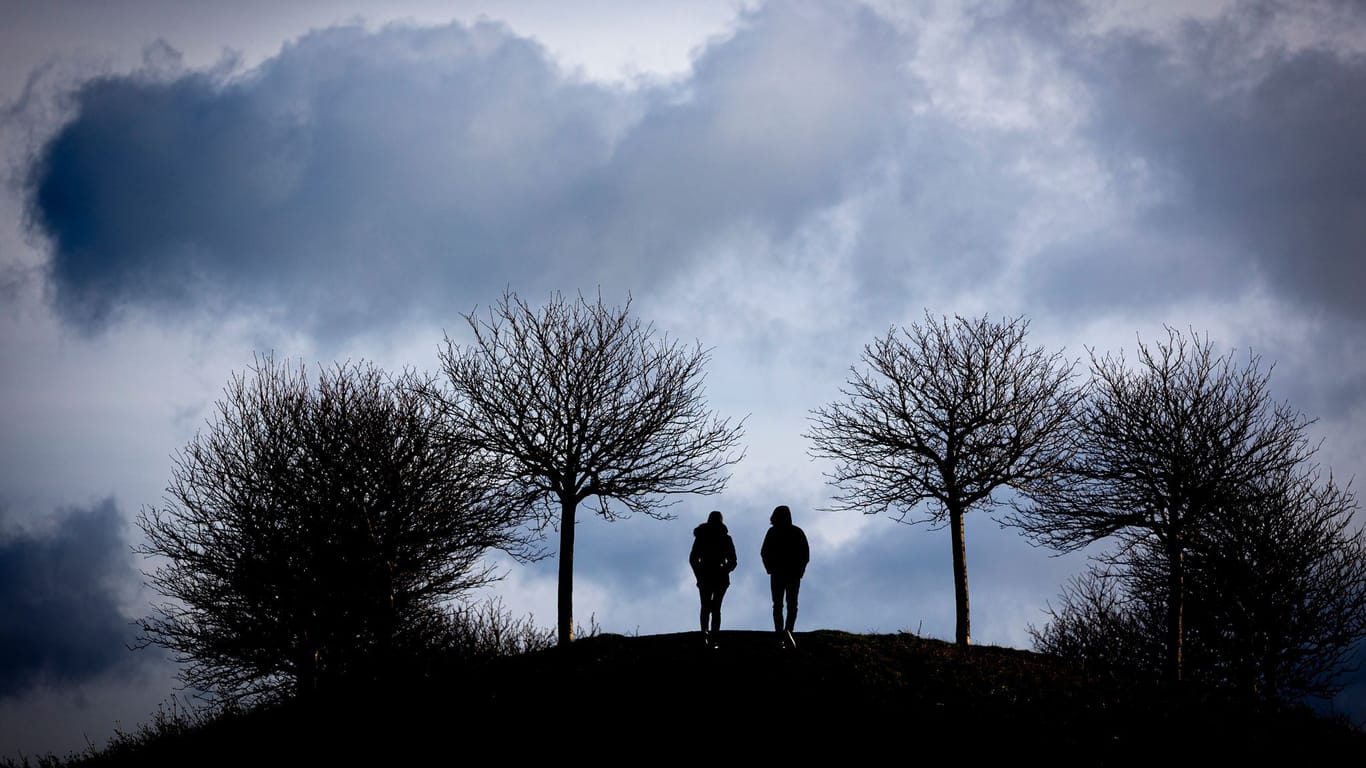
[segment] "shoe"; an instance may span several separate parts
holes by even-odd
[[[795,649],[796,646],[795,639],[791,631],[789,630],[784,633],[784,638],[786,646],[787,647]]]

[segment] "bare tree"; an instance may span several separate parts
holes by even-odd
[[[857,509],[869,514],[893,510],[902,522],[923,503],[929,503],[926,518],[936,526],[948,523],[951,531],[957,644],[965,646],[971,643],[964,518],[970,510],[998,505],[997,489],[1047,478],[1071,457],[1071,413],[1079,394],[1070,385],[1075,364],[1026,345],[1028,321],[1021,317],[993,321],[988,318],[932,318],[927,312],[925,322],[900,331],[894,329],[864,348],[863,359],[871,371],[853,370],[847,386],[841,390],[847,399],[813,411],[808,436],[814,443],[813,456],[835,460],[835,470],[827,476],[843,493],[835,497],[835,509]]]
[[[630,301],[620,308],[564,298],[557,292],[539,312],[509,291],[490,311],[486,322],[465,314],[474,339],[462,348],[447,337],[441,358],[450,389],[431,393],[448,419],[454,437],[496,457],[505,466],[504,480],[521,486],[523,500],[540,506],[544,522],[557,524],[559,535],[557,643],[564,646],[573,638],[572,602],[575,525],[579,504],[592,498],[594,512],[609,521],[632,512],[667,520],[668,494],[713,494],[722,490],[729,477],[723,471],[743,457],[733,452],[743,432],[704,407],[704,368],[709,353],[700,346],[684,347],[630,316]]]
[[[1137,369],[1130,369],[1123,357],[1091,355],[1092,387],[1081,411],[1078,450],[1064,472],[1040,477],[1023,489],[1026,499],[1005,522],[1019,526],[1036,541],[1063,551],[1074,551],[1111,536],[1119,539],[1115,557],[1124,558],[1136,547],[1153,546],[1162,553],[1165,576],[1167,677],[1181,680],[1185,634],[1183,626],[1187,581],[1187,557],[1202,534],[1223,514],[1258,502],[1259,481],[1302,465],[1313,452],[1303,433],[1310,422],[1284,404],[1272,403],[1268,389],[1269,371],[1261,371],[1259,358],[1253,356],[1240,368],[1230,356],[1216,356],[1208,339],[1191,334],[1189,338],[1168,327],[1166,342],[1151,346],[1139,343]]]
[[[1262,477],[1247,506],[1222,513],[1201,532],[1189,562],[1192,646],[1198,651],[1196,670],[1200,677],[1253,694],[1291,699],[1307,695],[1328,698],[1340,690],[1342,675],[1355,669],[1351,656],[1356,643],[1366,636],[1366,528],[1351,526],[1357,502],[1350,489],[1308,467]]]
[[[1083,575],[1073,577],[1063,587],[1057,608],[1051,605],[1045,611],[1051,619],[1042,627],[1028,626],[1036,651],[1057,656],[1075,664],[1089,674],[1102,674],[1118,669],[1156,675],[1160,670],[1163,653],[1160,649],[1164,611],[1148,599],[1153,594],[1134,587],[1134,572],[1124,570],[1114,571],[1092,564]]]
[[[1366,528],[1351,528],[1356,502],[1351,490],[1309,468],[1262,479],[1261,489],[1247,507],[1219,514],[1201,531],[1186,560],[1187,590],[1184,678],[1249,694],[1294,701],[1308,695],[1329,698],[1342,689],[1344,675],[1355,670],[1354,648],[1366,635]],[[1167,662],[1167,559],[1154,538],[1126,550],[1123,562],[1091,569],[1065,586],[1059,610],[1049,610],[1051,620],[1043,629],[1030,628],[1037,650],[1066,658],[1084,666],[1121,667],[1145,674],[1164,675]]]
[[[234,375],[206,428],[175,456],[167,499],[161,508],[144,508],[137,522],[147,538],[137,551],[160,562],[148,575],[150,585],[168,600],[141,622],[140,646],[164,646],[186,664],[181,677],[188,686],[233,701],[317,693],[390,676],[444,601],[497,578],[480,560],[486,550],[498,547],[522,558],[535,556],[523,532],[518,534],[519,511],[488,482],[497,470],[482,455],[452,453],[439,441],[446,427],[420,391],[430,384],[411,372],[393,379],[369,364],[340,364],[321,372],[314,387],[304,366],[292,368],[267,356],[244,375]]]

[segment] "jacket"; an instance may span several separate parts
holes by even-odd
[[[789,522],[778,520],[768,529],[761,547],[761,557],[766,573],[783,578],[802,578],[809,561],[809,545],[803,530]]]
[[[694,539],[689,557],[689,561],[699,586],[708,585],[730,585],[729,575],[738,565],[734,543],[724,523],[712,523],[708,522],[697,526],[694,530]]]

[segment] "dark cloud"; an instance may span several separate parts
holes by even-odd
[[[815,4],[784,5],[751,13],[732,36],[705,49],[687,81],[627,91],[579,81],[559,70],[539,45],[492,23],[431,28],[335,28],[309,33],[251,72],[147,72],[90,79],[72,94],[72,117],[40,148],[28,173],[29,220],[51,247],[50,277],[61,316],[85,330],[98,330],[129,306],[174,314],[195,308],[247,307],[272,310],[316,333],[343,333],[429,310],[444,318],[513,284],[521,290],[632,287],[678,269],[701,247],[738,226],[784,234],[809,211],[837,200],[877,156],[889,134],[888,110],[902,86],[895,33],[868,10]]]
[[[1209,20],[1188,20],[1171,37],[1120,29],[1100,36],[1075,25],[1073,35],[1060,34],[1056,25],[1034,24],[1040,38],[1057,47],[1067,69],[1082,81],[1090,105],[1084,132],[1108,171],[1117,194],[1130,200],[1136,213],[1129,231],[1054,253],[1061,268],[1041,276],[1070,292],[1079,284],[1095,290],[1079,292],[1103,302],[1127,293],[1129,303],[1170,295],[1222,295],[1261,285],[1315,316],[1324,315],[1358,325],[1366,319],[1357,290],[1366,280],[1366,134],[1360,130],[1366,115],[1366,55],[1321,44],[1285,45],[1296,24],[1348,23],[1347,16],[1327,14],[1323,5],[1297,9],[1269,3],[1245,3]]]
[[[43,148],[29,176],[30,217],[52,245],[51,277],[62,316],[89,330],[102,325],[125,304],[175,312],[202,304],[281,309],[309,328],[343,330],[402,314],[411,301],[459,295],[461,284],[484,282],[516,269],[534,274],[548,262],[523,232],[541,204],[571,196],[567,190],[608,151],[603,91],[563,81],[539,47],[494,25],[396,30],[370,34],[358,28],[337,28],[307,35],[254,71],[234,76],[209,72],[101,77],[87,82],[73,95],[74,116]]]
[[[0,525],[0,672],[0,698],[20,694],[35,684],[76,684],[132,669],[139,659],[127,648],[135,632],[119,607],[120,596],[138,578],[129,549],[123,537],[123,519],[111,498],[86,509],[74,508],[60,511],[54,530],[46,534],[17,533]],[[5,523],[5,509],[0,506],[0,524]]]
[[[653,233],[664,233],[669,240],[695,242],[735,225],[750,225],[786,236],[810,212],[838,202],[869,175],[870,165],[896,135],[913,85],[903,72],[904,42],[883,20],[864,8],[835,9],[826,4],[800,3],[785,7],[778,6],[750,17],[726,43],[714,46],[697,60],[691,79],[679,86],[675,103],[659,98],[638,126],[625,137],[609,174],[623,201],[614,219],[625,233],[635,232],[631,250],[646,254],[663,244],[666,251],[676,250]]]

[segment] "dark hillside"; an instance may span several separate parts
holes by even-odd
[[[225,718],[188,731],[116,746],[69,765],[267,764],[458,764],[472,759],[519,764],[540,760],[630,762],[731,762],[737,759],[888,758],[915,761],[955,755],[968,763],[999,758],[1067,765],[1180,764],[1201,754],[1257,759],[1257,764],[1366,753],[1366,734],[1299,708],[1285,708],[1103,676],[1087,678],[1037,653],[985,645],[962,651],[948,642],[906,634],[866,635],[834,631],[799,632],[797,650],[781,650],[768,632],[724,632],[720,649],[703,648],[696,633],[643,636],[599,635],[575,641],[569,648],[501,659],[475,672],[451,673],[431,688],[330,700],[307,717],[296,707]]]

